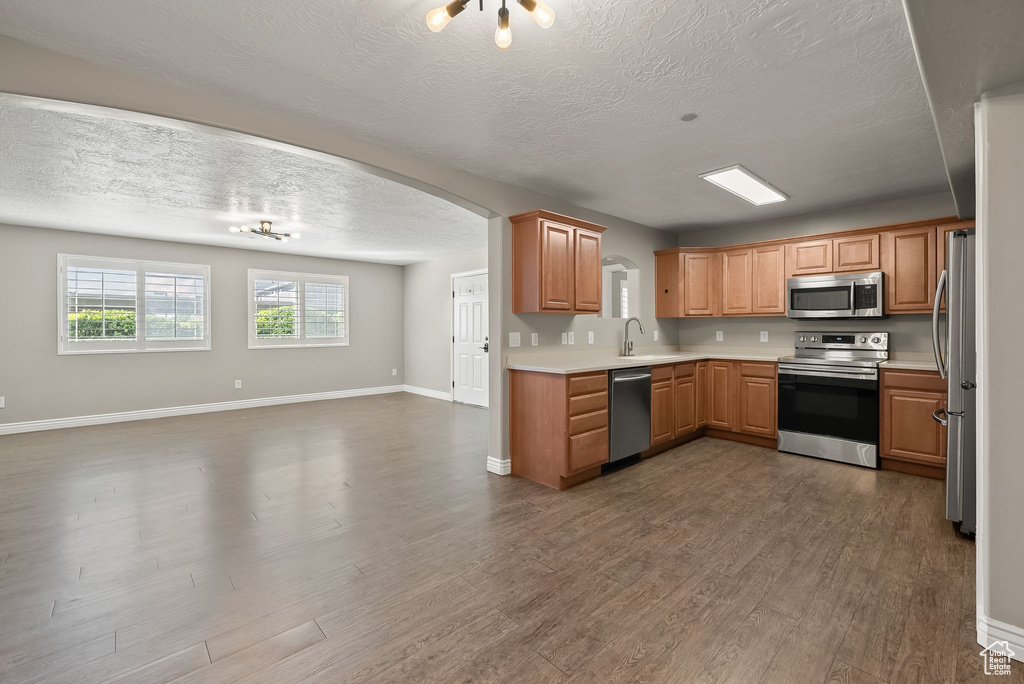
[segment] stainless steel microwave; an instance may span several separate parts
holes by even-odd
[[[787,279],[787,316],[791,318],[808,319],[843,318],[884,318],[884,274],[880,271],[875,272],[796,277]]]

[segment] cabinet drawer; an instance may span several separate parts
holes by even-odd
[[[882,374],[882,383],[885,388],[899,388],[911,390],[931,391],[945,393],[947,389],[947,381],[940,378],[938,372],[885,370]]]
[[[654,383],[671,380],[673,377],[673,366],[669,365],[651,367],[651,382]]]
[[[569,438],[569,475],[608,462],[609,457],[609,432],[607,428],[603,428]]]
[[[776,364],[766,363],[760,363],[740,362],[740,376],[745,377],[776,378],[777,374],[777,368]]]
[[[569,398],[569,408],[568,412],[570,417],[580,416],[597,411],[608,409],[608,395],[607,390],[593,394]]]
[[[592,413],[571,417],[569,419],[569,435],[574,436],[581,435],[588,432],[608,427],[608,410],[600,410]]]
[[[695,373],[696,365],[695,363],[687,363],[674,366],[674,377],[677,379],[688,377],[692,377]]]
[[[608,372],[601,372],[599,373],[582,375],[570,376],[568,380],[568,393],[570,397],[574,397],[602,391],[607,392],[608,386]]]

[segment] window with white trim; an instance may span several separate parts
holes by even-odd
[[[255,270],[249,269],[249,348],[343,346],[349,345],[349,289],[347,276],[324,275]]]
[[[60,354],[207,350],[211,349],[210,322],[210,266],[69,255],[58,255],[58,330]]]

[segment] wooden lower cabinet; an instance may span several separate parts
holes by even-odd
[[[651,445],[655,446],[671,440],[675,434],[675,406],[673,372],[673,366],[652,367],[651,404]]]
[[[609,414],[608,371],[566,376],[548,373],[510,370],[510,452],[512,473],[557,488],[562,489],[600,474],[600,466],[609,461]]]
[[[709,427],[730,431],[734,431],[735,425],[733,390],[733,361],[709,361],[708,366],[708,392],[707,423]]]
[[[696,419],[698,427],[703,427],[707,425],[707,408],[708,384],[707,380],[708,374],[708,361],[701,361],[696,363]]]
[[[946,382],[935,372],[896,370],[883,370],[881,378],[881,455],[883,468],[896,469],[944,479],[946,459],[946,428],[933,419],[932,413],[947,406]]]
[[[674,366],[674,437],[680,437],[692,433],[697,429],[696,412],[696,365],[691,363]]]
[[[777,437],[777,364],[737,362],[739,385],[739,422],[737,430],[742,433],[772,438]]]

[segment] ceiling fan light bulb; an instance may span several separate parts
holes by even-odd
[[[301,237],[302,236],[298,233],[290,233],[289,232],[288,237],[292,239],[300,239]]]
[[[555,20],[555,15],[552,8],[540,2],[537,2],[536,7],[531,13],[535,20],[541,27],[546,29],[551,27]]]
[[[427,13],[426,20],[427,25],[430,30],[436,33],[444,29],[452,19],[464,9],[465,3],[460,0],[455,0],[446,5],[435,9]]]
[[[243,226],[239,228],[240,232],[248,232],[246,233],[252,232],[252,228],[248,226]]]
[[[239,227],[235,226],[231,226],[230,228],[229,226],[229,232],[236,233],[240,233],[241,229]]]
[[[497,46],[503,50],[509,48],[512,42],[512,35],[510,25],[509,13],[506,7],[502,7],[498,13],[499,18],[498,22],[498,26],[495,33],[495,41]]]

